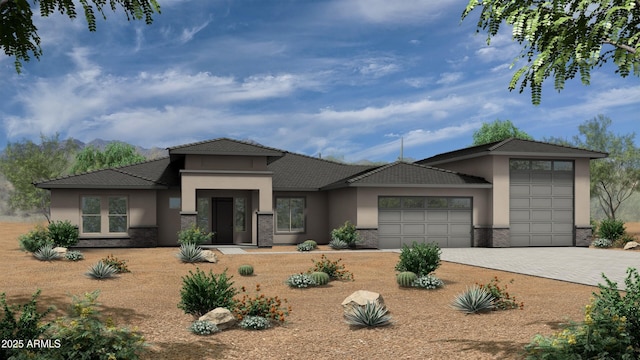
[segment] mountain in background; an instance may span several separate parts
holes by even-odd
[[[168,151],[163,148],[153,147],[149,149],[145,148],[133,144],[129,144],[134,146],[137,152],[145,157],[150,160],[155,159],[166,156],[168,156]],[[122,141],[112,140],[95,139],[87,143],[74,139],[70,139],[77,144],[79,149],[82,149],[87,146],[93,146],[101,150],[103,150],[109,144],[113,142],[120,142]]]

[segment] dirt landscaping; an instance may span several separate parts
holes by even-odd
[[[32,224],[0,223],[0,271],[3,275],[0,281],[0,291],[6,293],[9,303],[26,302],[37,289],[43,289],[39,304],[57,306],[59,315],[70,303],[70,296],[99,289],[104,313],[112,317],[118,325],[136,326],[150,344],[146,359],[408,359],[517,359],[523,347],[536,333],[551,335],[566,320],[580,320],[594,287],[444,262],[435,274],[445,282],[445,287],[438,290],[402,289],[395,283],[394,267],[398,260],[398,253],[368,252],[325,252],[330,260],[340,260],[355,277],[354,282],[332,282],[326,287],[293,290],[283,283],[290,275],[305,271],[321,256],[320,252],[285,254],[252,253],[244,255],[225,255],[218,253],[219,263],[196,265],[201,269],[218,273],[227,269],[236,286],[252,289],[259,283],[265,295],[286,298],[293,310],[284,325],[259,332],[235,329],[204,337],[191,334],[187,329],[193,319],[176,307],[180,299],[181,278],[197,266],[178,262],[175,256],[178,248],[122,249],[81,249],[86,259],[75,263],[67,261],[41,262],[19,249],[17,237],[30,229]],[[508,292],[525,303],[524,310],[496,311],[479,315],[466,315],[449,308],[454,296],[475,283],[487,283],[495,276],[505,283],[513,279]],[[395,322],[391,327],[368,329],[353,329],[344,323],[340,303],[346,297],[360,288],[381,293]],[[126,261],[131,271],[116,279],[99,281],[83,276],[88,267],[109,254]],[[245,263],[254,265],[255,276],[242,277],[237,274],[238,266]]]

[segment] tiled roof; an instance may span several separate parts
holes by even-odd
[[[217,139],[187,144],[168,148],[170,155],[181,154],[219,155],[261,156],[266,156],[275,157],[284,155],[282,151],[274,148],[271,148],[256,144],[224,138]]]
[[[459,160],[487,155],[539,156],[554,157],[580,157],[593,159],[607,157],[606,153],[573,147],[553,144],[543,142],[512,138],[501,141],[470,147],[437,155],[417,161],[418,164],[433,165],[446,162]]]

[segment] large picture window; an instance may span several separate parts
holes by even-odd
[[[103,233],[103,229],[107,229],[107,233],[126,233],[128,228],[128,204],[127,197],[123,196],[81,196],[81,233],[88,234],[98,234]]]
[[[288,197],[284,198],[276,198],[276,220],[277,226],[276,231],[281,232],[300,233],[305,231],[305,198],[299,197]]]

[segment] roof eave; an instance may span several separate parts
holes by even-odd
[[[348,187],[375,187],[398,188],[491,188],[494,186],[490,183],[486,184],[424,184],[398,184],[368,183],[364,184],[352,183],[350,184],[342,184],[331,187],[324,188],[321,190],[327,190]]]
[[[107,190],[113,189],[120,190],[160,190],[169,189],[169,186],[163,185],[143,185],[139,186],[129,185],[103,185],[81,184],[59,184],[53,185],[39,184],[35,184],[36,187],[49,190],[54,189],[84,189]]]

